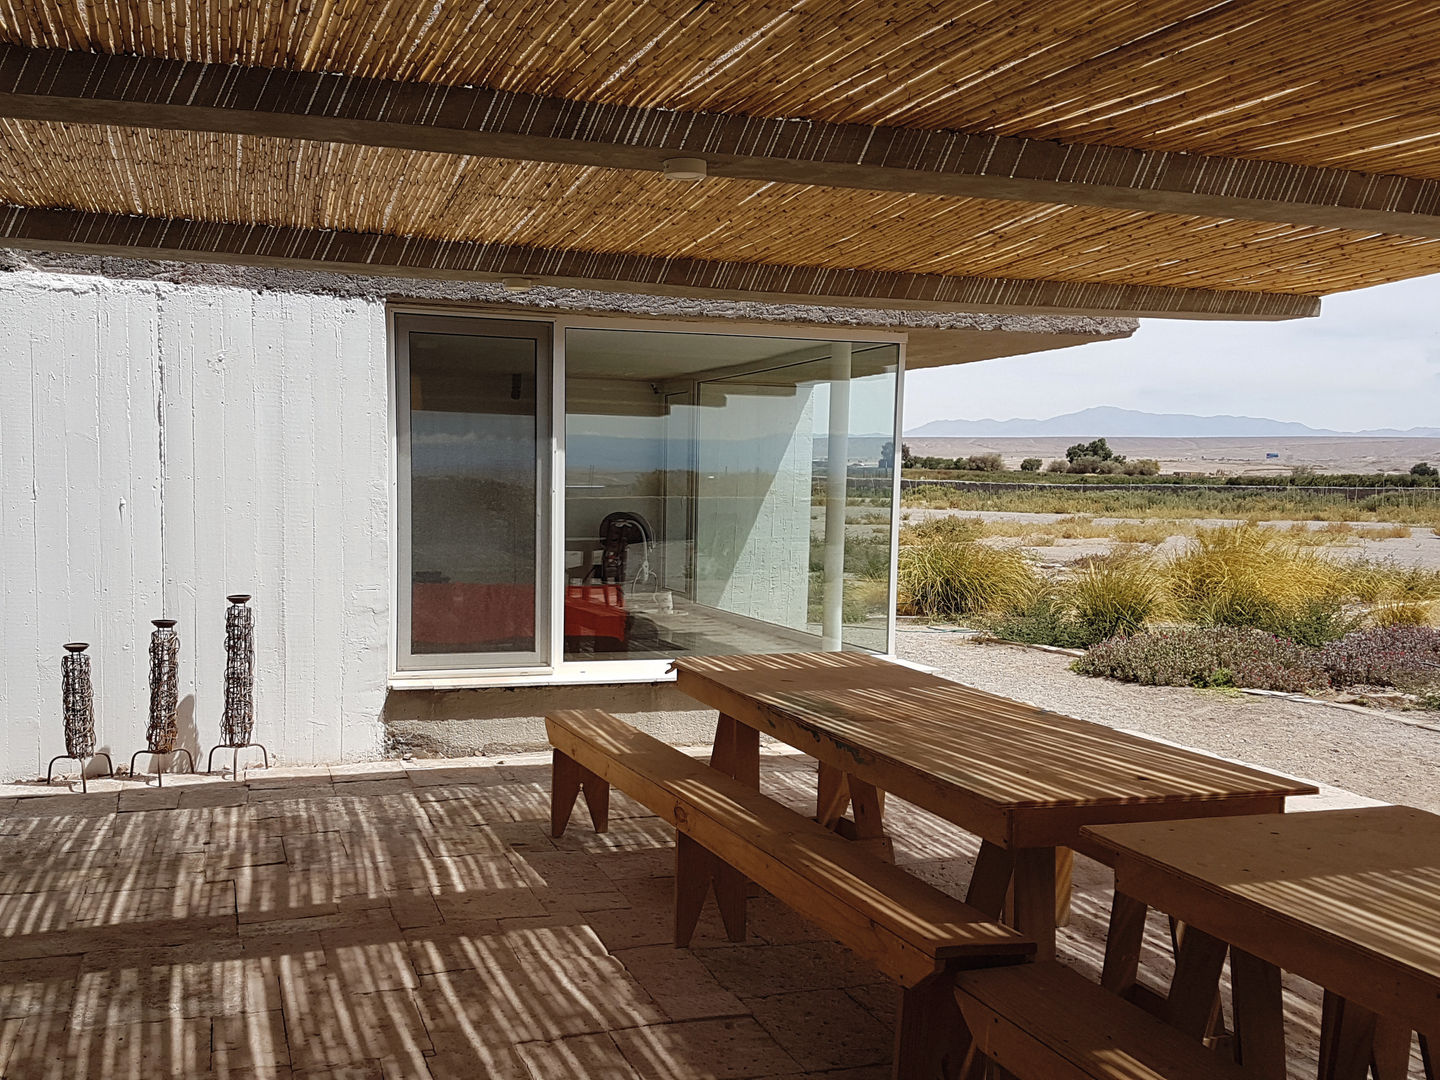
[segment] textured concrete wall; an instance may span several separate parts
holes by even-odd
[[[153,617],[175,617],[181,638],[181,742],[198,751],[216,742],[223,698],[223,624],[227,592],[255,594],[257,736],[287,760],[322,760],[368,757],[380,748],[388,624],[388,481],[387,390],[383,305],[356,299],[21,272],[0,277],[0,489],[4,510],[0,533],[0,776],[34,775],[63,748],[58,657],[66,640],[91,641],[99,746],[125,758],[143,745],[148,699],[148,637]]]

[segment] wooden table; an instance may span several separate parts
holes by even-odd
[[[1001,917],[1011,885],[1016,928],[1036,940],[1041,958],[1053,956],[1056,921],[1056,852],[1080,844],[1079,828],[1098,823],[1277,812],[1287,796],[1315,793],[1314,786],[1012,701],[863,653],[823,653],[684,658],[675,662],[678,688],[721,712],[711,764],[758,785],[758,733],[763,731],[818,759],[821,765],[817,818],[835,825],[849,803],[855,819],[844,827],[859,840],[883,837],[883,792],[891,792],[980,836],[983,842],[966,900],[994,917]]]
[[[1146,905],[1162,910],[1187,924],[1168,1001],[1171,1021],[1198,1034],[1211,1009],[1227,945],[1230,950],[1237,1036],[1246,1068],[1264,1080],[1283,1080],[1286,1074],[1279,969],[1292,972],[1326,989],[1320,1075],[1325,1080],[1363,1080],[1372,1057],[1379,1080],[1406,1077],[1412,1030],[1420,1032],[1428,1077],[1436,1074],[1429,1043],[1440,1033],[1440,816],[1408,807],[1387,806],[1215,820],[1111,825],[1083,830],[1116,869],[1116,893],[1104,982],[1122,994],[1134,982]]]

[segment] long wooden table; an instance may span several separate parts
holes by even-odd
[[[1013,888],[1013,924],[1036,941],[1042,959],[1055,952],[1057,849],[1081,846],[1080,830],[1085,824],[1278,812],[1288,796],[1315,793],[1311,785],[1023,704],[866,654],[824,653],[683,658],[675,662],[678,689],[721,712],[711,765],[758,785],[758,734],[763,731],[816,758],[821,765],[817,817],[836,826],[848,803],[855,809],[849,832],[860,840],[882,837],[883,792],[890,792],[980,836],[983,842],[966,901],[998,919]]]
[[[1212,1010],[1227,945],[1230,952],[1236,1028],[1245,1068],[1260,1080],[1285,1080],[1286,1066],[1279,970],[1289,971],[1326,989],[1320,1072],[1322,1080],[1363,1080],[1372,1062],[1379,1080],[1402,1080],[1407,1076],[1412,1030],[1421,1032],[1426,1074],[1434,1080],[1437,1062],[1429,1056],[1440,1033],[1440,816],[1407,807],[1389,806],[1203,821],[1128,824],[1088,828],[1084,832],[1103,849],[1117,876],[1104,982],[1124,994],[1135,981],[1146,905],[1165,912],[1187,924],[1167,1005],[1171,1022],[1198,1035]]]

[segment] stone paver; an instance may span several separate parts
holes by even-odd
[[[88,796],[15,784],[0,790],[0,1072],[4,1080],[137,1080],[171,1076],[199,1080],[554,1080],[564,1077],[877,1080],[887,1075],[898,991],[871,968],[766,894],[751,898],[748,942],[729,943],[712,904],[702,916],[690,951],[671,946],[674,847],[672,829],[617,794],[609,833],[596,836],[581,807],[564,838],[548,837],[548,754],[504,761],[390,762],[248,771],[241,781],[174,775],[162,790],[136,781],[96,780]],[[894,799],[889,813],[898,862],[954,895],[963,895],[976,847],[975,838]],[[1111,897],[1107,871],[1080,859],[1072,925],[1060,934],[1066,959],[1097,976]],[[815,779],[808,759],[766,751],[766,792],[808,813]],[[1149,929],[1151,969],[1163,980],[1168,926],[1156,916]],[[1314,1023],[1314,990],[1289,986],[1302,1026]]]

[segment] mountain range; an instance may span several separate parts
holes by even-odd
[[[1346,431],[1313,428],[1305,424],[1242,416],[1199,416],[1183,414],[1158,414],[1109,406],[1100,406],[1046,419],[935,420],[904,432],[907,437],[957,438],[976,437],[1045,437],[1224,438],[1324,436],[1399,437],[1440,438],[1440,427]]]

